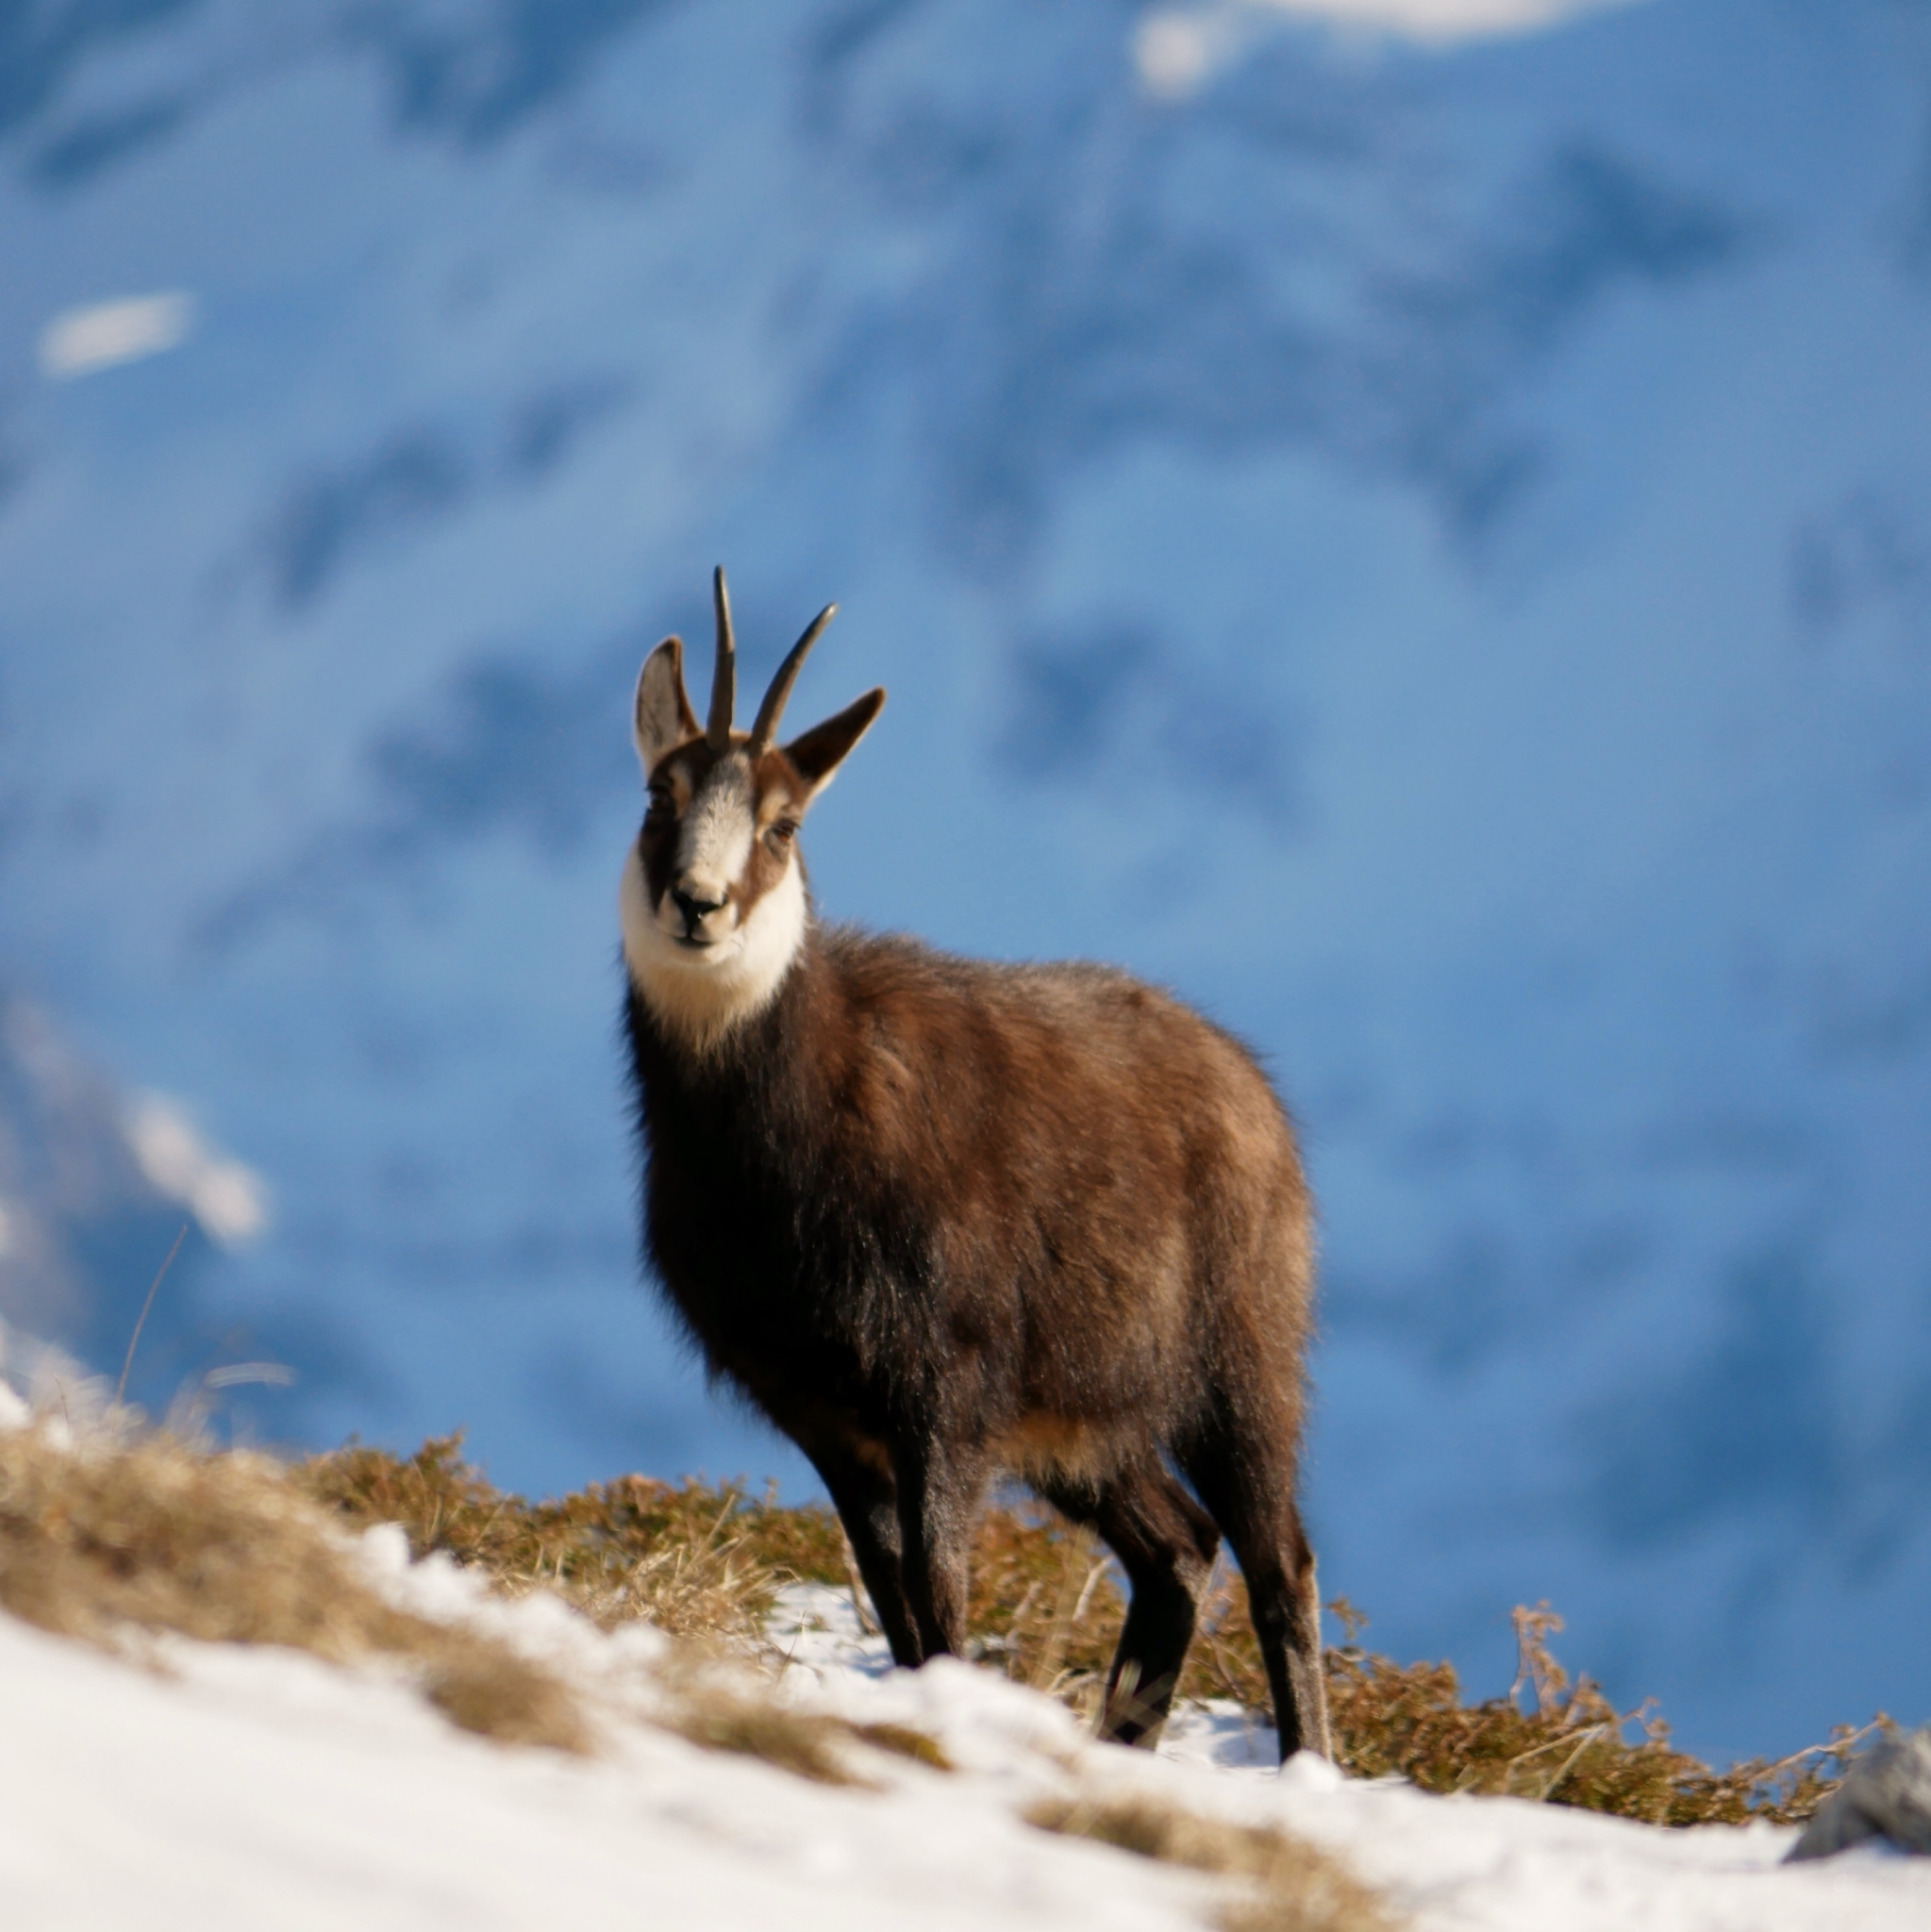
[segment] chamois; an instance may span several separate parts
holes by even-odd
[[[650,804],[621,876],[620,908],[648,1259],[709,1366],[797,1443],[826,1484],[895,1660],[906,1667],[963,1647],[967,1573],[976,1510],[990,1475],[1007,1471],[1111,1546],[1131,1582],[1130,1604],[1101,1711],[1102,1735],[1150,1745],[1164,1724],[1223,1531],[1241,1565],[1271,1683],[1281,1751],[1329,1750],[1314,1565],[1294,1498],[1312,1269],[1309,1201],[1288,1121],[1264,1074],[1237,1041],[1163,992],[1094,964],[1002,966],[818,923],[795,840],[803,815],[882,709],[880,688],[779,747],[777,724],[805,657],[836,609],[827,606],[782,662],[748,733],[734,729],[735,647],[723,570],[713,578],[717,652],[707,724],[700,728],[685,690],[680,640],[668,637],[642,664],[633,727]]]

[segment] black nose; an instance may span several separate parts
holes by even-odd
[[[721,908],[727,901],[707,902],[696,899],[679,888],[673,887],[669,894],[685,920],[688,933],[694,932],[697,926],[707,915]]]

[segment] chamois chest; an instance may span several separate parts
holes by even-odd
[[[644,1230],[650,1256],[671,1302],[704,1349],[710,1366],[744,1383],[753,1391],[806,1374],[860,1407],[882,1357],[893,1354],[893,1332],[914,1314],[915,1284],[930,1272],[923,1241],[899,1201],[862,1179],[840,1155],[836,1138],[811,1132],[811,1108],[779,1069],[746,1053],[692,1069],[669,1052],[633,992],[630,1020],[644,1177]]]

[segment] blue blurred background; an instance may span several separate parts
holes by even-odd
[[[843,606],[794,707],[802,720],[885,681],[893,703],[806,838],[827,911],[1002,957],[1098,955],[1175,986],[1261,1049],[1301,1120],[1324,1215],[1325,1300],[1308,1482],[1324,1582],[1371,1612],[1370,1642],[1507,1683],[1510,1605],[1548,1597],[1571,1619],[1563,1649],[1627,1704],[1654,1692],[1694,1750],[1785,1752],[1875,1707],[1931,1715],[1931,14],[1902,0],[8,0],[0,6],[0,1296],[17,1371],[38,1337],[112,1376],[160,1257],[191,1225],[143,1337],[132,1391],[158,1413],[185,1390],[243,1437],[407,1444],[457,1424],[498,1481],[541,1491],[630,1469],[810,1479],[789,1448],[708,1394],[638,1281],[615,1013],[614,879],[640,805],[624,715],[637,662],[666,629],[707,639],[707,569],[728,563],[754,684],[823,600]]]

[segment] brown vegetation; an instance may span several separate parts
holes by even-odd
[[[497,1490],[462,1458],[460,1433],[428,1441],[409,1458],[355,1444],[295,1467],[299,1486],[359,1527],[392,1522],[406,1529],[415,1557],[439,1550],[484,1572],[497,1587],[512,1596],[541,1586],[554,1589],[606,1627],[642,1617],[673,1635],[757,1640],[778,1584],[792,1575],[842,1575],[839,1526],[827,1511],[791,1509],[691,1481],[677,1487],[634,1474],[535,1505]]]
[[[336,1661],[391,1658],[458,1724],[503,1740],[587,1748],[585,1720],[562,1683],[488,1637],[398,1611],[371,1588],[332,1527],[399,1523],[417,1556],[444,1550],[509,1595],[554,1588],[604,1624],[642,1617],[681,1637],[759,1642],[777,1591],[791,1579],[850,1587],[851,1563],[836,1516],[822,1507],[785,1507],[738,1488],[629,1477],[536,1505],[498,1491],[463,1459],[458,1436],[430,1441],[410,1458],[358,1445],[290,1468],[248,1454],[206,1454],[166,1437],[65,1448],[38,1428],[0,1434],[0,1607],[47,1629],[124,1649],[130,1632],[173,1631],[203,1641],[283,1644]],[[1561,1623],[1544,1607],[1516,1611],[1520,1670],[1508,1695],[1467,1703],[1448,1664],[1397,1664],[1357,1645],[1360,1619],[1338,1604],[1346,1641],[1326,1655],[1338,1758],[1357,1776],[1400,1775],[1429,1790],[1509,1794],[1667,1824],[1803,1821],[1835,1787],[1860,1731],[1775,1763],[1753,1760],[1718,1771],[1673,1748],[1663,1721],[1646,1708],[1621,1714],[1587,1677],[1572,1681],[1548,1648]],[[1116,1574],[1094,1538],[1033,1504],[1012,1503],[987,1512],[974,1573],[970,1627],[981,1660],[1092,1714],[1124,1609]],[[853,1782],[867,1747],[943,1765],[930,1738],[791,1714],[687,1647],[662,1674],[658,1721],[707,1747],[748,1752],[815,1778]],[[1268,1687],[1238,1574],[1218,1574],[1181,1693],[1262,1708]]]
[[[1330,1690],[1343,1762],[1360,1776],[1397,1774],[1428,1790],[1509,1795],[1595,1810],[1662,1825],[1803,1822],[1841,1780],[1851,1751],[1866,1732],[1840,1725],[1830,1741],[1776,1761],[1750,1759],[1718,1771],[1671,1746],[1668,1724],[1649,1707],[1622,1714],[1586,1675],[1572,1682],[1547,1646],[1563,1624],[1545,1605],[1514,1610],[1519,1659],[1517,1681],[1507,1695],[1465,1705],[1453,1668],[1444,1663],[1400,1666],[1352,1645],[1329,1653]]]
[[[636,1476],[535,1506],[496,1491],[461,1460],[459,1438],[432,1441],[408,1460],[358,1446],[302,1466],[309,1491],[361,1523],[400,1521],[417,1552],[445,1548],[512,1592],[551,1582],[607,1623],[645,1614],[676,1628],[744,1636],[759,1632],[777,1587],[793,1578],[849,1587],[852,1573],[837,1518],[824,1507],[786,1508],[737,1488],[661,1484]],[[1398,1664],[1356,1644],[1362,1620],[1345,1604],[1334,1606],[1347,1641],[1326,1654],[1337,1759],[1357,1776],[1402,1775],[1425,1790],[1514,1795],[1667,1824],[1803,1821],[1840,1779],[1846,1753],[1864,1733],[1841,1728],[1830,1741],[1777,1762],[1751,1760],[1718,1771],[1671,1747],[1667,1724],[1648,1708],[1620,1714],[1586,1676],[1572,1682],[1547,1646],[1561,1623],[1545,1608],[1516,1611],[1521,1667],[1509,1695],[1468,1703],[1447,1663]],[[969,1615],[973,1653],[1014,1678],[1052,1692],[1091,1715],[1125,1609],[1116,1573],[1092,1536],[1030,1502],[988,1510],[975,1554]],[[1179,1691],[1184,1698],[1226,1698],[1264,1712],[1269,1689],[1238,1574],[1218,1572]]]
[[[1211,1874],[1227,1880],[1229,1895],[1216,1917],[1224,1932],[1390,1932],[1391,1923],[1377,1899],[1328,1853],[1275,1828],[1240,1824],[1186,1811],[1151,1797],[1055,1798],[1038,1803],[1025,1813],[1028,1823],[1050,1832],[1092,1840],[1151,1858]]]
[[[639,1615],[686,1633],[742,1638],[758,1630],[782,1564],[812,1556],[818,1520],[689,1485],[678,1491],[635,1479],[536,1507],[495,1491],[461,1461],[456,1438],[430,1443],[409,1460],[356,1448],[294,1468],[245,1453],[208,1453],[161,1434],[122,1442],[105,1435],[78,1446],[38,1427],[0,1433],[0,1607],[43,1628],[124,1654],[144,1634],[170,1632],[205,1641],[285,1646],[346,1665],[382,1659],[402,1667],[452,1723],[500,1742],[589,1751],[591,1735],[574,1694],[554,1675],[487,1635],[398,1610],[366,1581],[341,1534],[343,1514],[363,1524],[402,1521],[416,1550],[447,1549],[513,1593],[554,1581],[608,1624]],[[655,1723],[707,1748],[748,1754],[824,1783],[860,1783],[866,1753],[884,1753],[947,1768],[934,1740],[895,1725],[857,1725],[788,1709],[714,1655],[680,1645],[653,1673],[648,1712]],[[756,1559],[740,1555],[739,1516],[766,1527]]]
[[[0,1433],[0,1607],[45,1629],[113,1649],[125,1648],[129,1632],[174,1632],[206,1641],[271,1644],[303,1650],[337,1663],[385,1657],[403,1663],[453,1723],[501,1740],[585,1751],[589,1734],[573,1697],[558,1681],[497,1642],[394,1609],[365,1583],[325,1514],[290,1486],[280,1464],[241,1454],[206,1455],[164,1436],[127,1444],[62,1445],[42,1428]]]
[[[954,1769],[935,1739],[909,1727],[887,1724],[857,1724],[826,1714],[797,1710],[772,1697],[770,1687],[714,1656],[686,1646],[658,1674],[654,1722],[705,1749],[752,1757],[818,1783],[870,1787],[864,1761],[867,1751],[916,1761],[941,1772]]]

